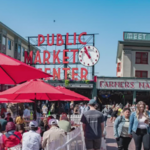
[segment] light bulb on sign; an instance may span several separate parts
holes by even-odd
[[[85,66],[93,66],[94,65],[99,61],[100,55],[99,51],[93,46],[86,46],[82,48],[79,53],[79,57],[78,55],[80,63],[84,65]]]

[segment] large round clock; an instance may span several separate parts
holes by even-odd
[[[82,48],[79,53],[79,57],[78,55],[80,63],[84,65],[85,66],[91,66],[95,65],[98,61],[100,57],[100,54],[98,50],[93,46],[86,46]]]

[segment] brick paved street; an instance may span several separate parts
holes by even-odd
[[[114,137],[113,128],[113,124],[108,122],[107,121],[107,126],[106,130],[107,134],[106,136],[107,150],[117,150],[117,146],[116,141]],[[132,140],[129,147],[129,150],[135,150],[134,141]]]

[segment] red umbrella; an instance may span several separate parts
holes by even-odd
[[[0,54],[0,84],[18,84],[22,82],[29,81],[27,80],[34,79],[43,78],[52,77],[52,75],[45,73],[39,70],[24,63],[20,61],[10,57],[1,53]]]
[[[49,100],[53,101],[54,100],[71,99],[77,100],[78,98],[75,97],[70,95],[65,94],[62,92],[58,90],[54,87],[48,84],[43,81],[38,79],[33,79],[35,80],[28,81],[22,84],[9,89],[0,93],[0,97],[10,99],[24,99],[41,100]],[[34,112],[34,116],[36,120],[36,105],[35,103]]]
[[[38,79],[34,79],[26,82],[22,84],[9,89],[0,93],[0,97],[2,98],[13,99],[24,99],[41,100],[52,100],[50,101],[69,99],[73,100],[77,100],[80,99],[76,96],[70,95],[72,94],[62,92],[54,87],[48,84],[43,81]]]
[[[66,87],[58,86],[55,88],[64,93],[66,93],[75,97],[79,98],[80,102],[81,100],[85,101],[89,101],[90,99],[82,95],[70,90],[65,88]],[[67,100],[66,99],[66,101],[67,101]]]
[[[2,98],[0,98],[0,103],[34,103],[34,102],[28,99],[20,100],[14,100]]]

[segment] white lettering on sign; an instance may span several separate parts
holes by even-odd
[[[127,33],[127,39],[141,40],[145,40],[146,38],[146,34],[138,33]]]
[[[146,39],[146,34],[143,34],[143,39]]]
[[[132,39],[132,33],[128,33],[127,35],[128,39]]]
[[[139,34],[138,37],[139,40],[143,39],[142,38],[142,34]]]
[[[137,39],[137,34],[135,32],[134,37],[134,39]]]
[[[122,89],[131,90],[150,90],[150,81],[146,80],[148,81],[142,80],[144,81],[140,80],[113,80],[107,79],[109,80],[105,79],[98,79],[97,82],[97,89],[120,89],[124,90]]]

